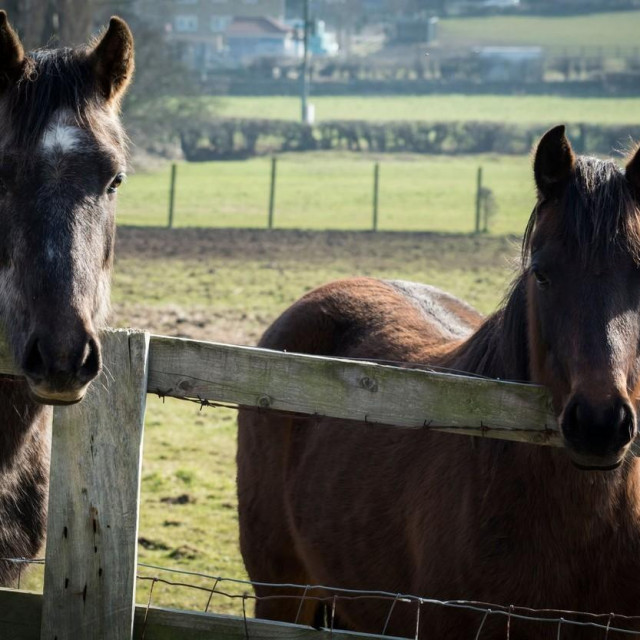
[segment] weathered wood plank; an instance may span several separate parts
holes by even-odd
[[[245,619],[240,617],[181,611],[152,607],[147,612],[145,607],[138,605],[136,610],[134,640],[199,640],[281,640],[374,640],[383,636],[343,631],[323,629],[319,630],[309,627],[249,618]],[[385,636],[385,640],[393,640],[393,636]],[[143,620],[147,615],[146,624]]]
[[[150,392],[173,397],[188,397],[254,407],[262,407],[314,415],[335,417],[401,427],[422,428],[559,446],[561,442],[556,419],[551,411],[548,393],[542,387],[463,376],[414,370],[355,361],[341,360],[221,344],[152,336],[150,351],[148,388]]]
[[[318,630],[302,626],[247,618],[245,626],[244,618],[162,608],[137,605],[135,612],[135,622],[133,638],[137,640],[209,640],[246,640],[247,632],[250,640],[333,640],[373,640],[381,636],[342,631]],[[10,640],[40,640],[40,624],[42,612],[43,595],[22,591],[0,589],[0,638]],[[102,640],[102,636],[94,635],[94,639]],[[386,640],[393,640],[392,636],[385,636]]]
[[[141,453],[147,378],[148,334],[120,331],[103,336],[104,360],[103,374],[92,384],[83,402],[71,407],[58,407],[54,413],[45,576],[45,590],[42,621],[42,640],[79,640],[99,638],[103,640],[130,640],[133,623]]]
[[[420,371],[356,361],[342,360],[215,343],[209,343],[159,336],[151,336],[148,392],[179,398],[187,397],[253,407],[264,407],[313,415],[334,417],[399,427],[428,428],[439,431],[556,446],[563,446],[556,419],[551,410],[548,392],[543,387],[466,376]],[[4,344],[0,340],[0,372],[19,373]],[[640,455],[640,441],[632,446],[634,455]]]

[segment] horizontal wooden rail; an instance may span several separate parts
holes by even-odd
[[[439,431],[525,442],[542,445],[562,446],[562,440],[547,390],[540,386],[376,364],[367,362],[280,352],[257,348],[160,336],[150,336],[148,392],[164,396],[193,399],[345,419],[406,428],[427,428]],[[20,375],[3,341],[0,345],[0,372]],[[640,454],[640,441],[633,448],[634,455]]]
[[[548,393],[542,387],[467,376],[431,372],[348,360],[270,351],[263,349],[151,336],[148,391],[164,396],[189,398],[353,420],[407,428],[428,428],[441,431],[560,446],[561,440],[556,419],[551,411]]]
[[[547,390],[538,386],[460,375],[431,372],[365,362],[281,352],[264,349],[158,336],[150,336],[148,392],[178,398],[191,398],[250,407],[258,407],[407,428],[429,428],[434,430],[562,447],[562,441]],[[0,372],[19,374],[4,345],[0,345]]]

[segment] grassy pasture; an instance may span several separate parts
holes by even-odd
[[[450,232],[471,232],[474,226],[476,175],[478,166],[483,166],[485,185],[494,191],[499,208],[490,229],[496,233],[520,233],[535,201],[529,157],[475,156],[381,156],[379,215],[379,228],[383,230],[422,230]],[[276,193],[275,227],[282,228],[323,229],[370,229],[372,221],[373,166],[376,158],[365,154],[336,154],[309,153],[284,155],[279,160]],[[265,228],[267,220],[270,168],[270,158],[259,158],[240,162],[179,164],[174,226],[200,226]],[[131,176],[120,192],[119,223],[129,225],[163,225],[167,224],[169,167],[159,171]]]
[[[311,102],[315,105],[317,121],[340,119],[357,120],[489,121],[516,124],[546,123],[550,126],[561,123],[582,122],[597,124],[624,124],[637,123],[640,110],[640,98],[615,98],[503,95],[452,95],[393,96],[311,96]],[[202,108],[214,114],[226,117],[258,118],[298,120],[300,111],[299,98],[293,96],[237,97],[229,97],[201,99]]]
[[[448,47],[469,47],[483,45],[511,45],[524,46],[529,45],[542,46],[555,51],[567,49],[585,48],[591,52],[600,47],[614,50],[619,47],[635,47],[637,29],[640,28],[640,11],[609,12],[575,16],[498,16],[446,19],[441,20],[439,39],[441,44]]]

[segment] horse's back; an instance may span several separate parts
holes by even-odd
[[[468,337],[484,319],[475,309],[451,295],[432,286],[398,280],[386,281],[364,277],[335,281],[311,291],[286,310],[267,330],[259,343],[261,347],[330,356],[355,356],[387,360],[428,361],[444,347]]]

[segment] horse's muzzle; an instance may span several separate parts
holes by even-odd
[[[563,412],[560,423],[565,443],[572,461],[577,468],[588,470],[609,470],[617,468],[621,463],[637,433],[636,412],[628,399],[618,396],[610,398],[605,402],[592,403],[583,395],[575,394],[568,402]]]
[[[33,398],[38,402],[45,404],[73,404],[82,400],[90,383],[95,379],[100,372],[102,364],[100,342],[92,334],[83,330],[65,338],[56,340],[46,334],[41,335],[33,334],[27,343],[22,361],[22,368],[28,382]]]

